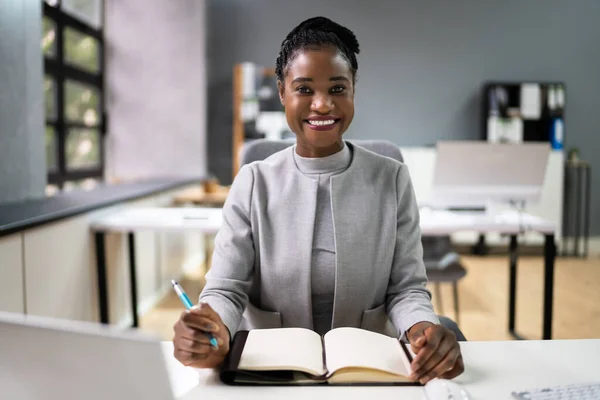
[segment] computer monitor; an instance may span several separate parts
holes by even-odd
[[[173,400],[174,396],[160,342],[136,331],[120,331],[90,323],[60,320],[0,312],[0,398],[26,400],[49,399],[77,399],[96,400],[119,399],[158,399]]]
[[[540,201],[550,150],[549,144],[540,142],[526,142],[517,144],[495,143],[480,141],[439,141],[436,147],[436,159],[432,191],[428,204],[436,207],[453,208],[467,208],[471,207],[484,208],[491,204],[506,203],[536,203]]]

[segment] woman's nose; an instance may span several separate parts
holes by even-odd
[[[329,95],[322,95],[316,94],[313,99],[311,106],[311,110],[322,114],[326,114],[330,112],[333,108],[333,103]]]

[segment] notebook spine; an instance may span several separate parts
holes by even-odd
[[[219,374],[222,381],[226,383],[232,383],[235,379],[236,374],[244,347],[248,337],[249,332],[245,330],[236,332],[233,341],[232,339],[230,350],[223,363]]]

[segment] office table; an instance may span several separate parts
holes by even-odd
[[[508,213],[493,215],[422,209],[420,213],[420,227],[423,235],[446,235],[461,231],[473,231],[481,233],[494,232],[510,235],[510,250],[509,319],[508,330],[515,338],[522,339],[515,329],[517,268],[518,248],[517,238],[519,233],[525,231],[536,231],[545,236],[544,265],[544,278],[543,339],[552,339],[553,289],[555,252],[554,224],[537,217],[526,214]],[[134,248],[134,232],[143,230],[164,231],[183,231],[190,230],[208,233],[216,233],[222,224],[222,210],[218,208],[166,208],[157,207],[124,209],[97,219],[91,223],[91,228],[95,233],[99,297],[100,322],[109,324],[104,239],[105,232],[122,232],[128,234],[131,296],[134,328],[138,325],[136,271]]]
[[[548,341],[538,340],[516,341],[460,342],[466,372],[453,380],[466,389],[475,400],[511,400],[511,392],[537,387],[600,382],[600,339],[580,339],[578,340],[554,340]],[[320,386],[300,387],[279,387],[275,386],[261,387],[228,386],[221,383],[215,371],[185,367],[174,359],[172,343],[164,341],[163,348],[167,368],[175,395],[180,400],[205,399],[238,399],[253,400],[285,399],[289,400],[302,399],[381,399],[424,400],[424,391],[422,387],[357,386],[347,387]]]
[[[552,331],[553,300],[554,284],[554,269],[556,252],[555,233],[556,227],[554,223],[529,214],[512,211],[504,212],[492,215],[474,212],[457,212],[441,210],[434,210],[426,208],[420,211],[420,227],[423,235],[448,235],[461,231],[473,231],[481,234],[493,232],[510,236],[509,247],[509,308],[508,329],[510,334],[517,339],[524,339],[517,332],[515,327],[516,315],[516,294],[518,247],[518,235],[523,232],[530,231],[537,232],[545,237],[544,248],[544,279],[542,339],[552,339]]]
[[[135,239],[134,232],[147,230],[165,232],[173,232],[192,231],[210,234],[216,234],[222,225],[222,210],[217,208],[176,208],[152,207],[148,208],[127,208],[98,218],[91,222],[90,226],[95,235],[95,249],[97,264],[97,271],[100,323],[109,324],[108,295],[105,244],[105,232],[117,232],[128,233],[128,251],[130,275],[130,287],[133,327],[137,327],[139,323],[138,312],[136,267],[135,252]]]

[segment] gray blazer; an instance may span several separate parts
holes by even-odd
[[[233,336],[238,329],[289,327],[312,328],[311,279],[311,258],[318,182],[302,174],[296,167],[291,146],[265,159],[243,166],[234,181],[223,210],[223,225],[216,237],[212,263],[200,301],[209,303],[221,317]],[[336,250],[336,276],[332,328],[347,326],[357,327],[402,338],[406,330],[419,321],[439,322],[431,303],[431,294],[425,287],[427,280],[423,261],[418,209],[407,166],[390,158],[384,157],[346,141],[354,156],[347,170],[331,178],[331,198]]]

